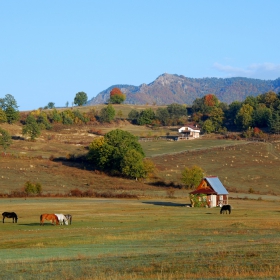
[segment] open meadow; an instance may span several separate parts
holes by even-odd
[[[280,161],[280,142],[253,142],[218,139],[201,139],[189,141],[152,141],[140,142],[148,158],[153,161],[156,167],[156,172],[154,176],[145,180],[130,180],[120,177],[112,177],[93,169],[90,163],[84,160],[88,150],[88,146],[97,135],[92,134],[90,126],[57,127],[50,131],[43,131],[41,135],[35,142],[27,141],[21,137],[21,125],[4,125],[14,139],[6,153],[2,152],[0,156],[0,203],[2,211],[15,212],[19,215],[18,223],[14,225],[9,218],[1,225],[0,260],[0,279],[113,279],[160,279],[164,280],[183,279],[280,279],[279,253],[280,243]],[[194,165],[202,166],[206,176],[218,176],[229,192],[229,202],[233,208],[232,215],[219,215],[219,208],[190,208],[188,194],[190,190],[184,189],[181,180],[181,170]],[[124,129],[138,136],[159,136],[173,133],[177,129],[169,128],[154,130],[148,127],[134,126],[123,121],[112,124],[93,127],[104,133],[116,128]],[[68,213],[73,215],[73,224],[68,226],[52,226],[48,221],[45,226],[40,226],[39,216],[44,213]],[[41,183],[42,189],[42,197],[14,197],[23,190],[26,181]],[[73,197],[73,190],[78,194],[86,193],[88,197]]]
[[[6,219],[0,230],[0,279],[7,279],[126,279],[280,279],[280,259],[280,209],[278,201],[241,200],[230,200],[233,208],[231,215],[220,215],[219,208],[187,208],[188,199],[138,199],[46,198],[16,198],[0,200],[2,210],[18,212],[19,222],[13,224],[11,219]],[[46,212],[51,213],[69,213],[73,215],[72,226],[53,226],[47,221],[44,226],[40,226],[39,215]]]

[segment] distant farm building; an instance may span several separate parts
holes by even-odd
[[[199,138],[200,136],[200,130],[197,126],[193,125],[187,125],[189,126],[184,126],[178,129],[178,132],[182,134],[183,137],[192,138]]]
[[[190,192],[190,200],[193,208],[194,207],[215,207],[224,205],[228,204],[228,192],[221,182],[218,177],[207,177],[203,178],[199,185],[194,191]]]

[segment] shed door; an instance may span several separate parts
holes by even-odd
[[[216,197],[218,196],[215,195],[211,195],[211,207],[216,207],[217,203]]]

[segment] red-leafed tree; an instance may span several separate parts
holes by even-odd
[[[218,98],[213,94],[209,94],[205,96],[204,97],[204,101],[205,105],[209,106],[210,107],[217,106],[219,102]]]
[[[124,102],[126,98],[126,95],[123,93],[122,92],[119,88],[113,88],[110,92],[110,96],[109,103],[118,104],[120,104]]]

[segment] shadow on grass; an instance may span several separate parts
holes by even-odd
[[[163,206],[176,207],[183,207],[190,206],[190,204],[175,203],[171,202],[162,202],[153,201],[149,202],[143,202],[141,203],[147,204],[151,204],[159,206]]]
[[[164,181],[160,180],[159,181],[153,182],[148,183],[149,185],[159,187],[165,187],[169,188],[182,189],[182,185],[174,183],[175,182],[168,182],[168,183]]]

